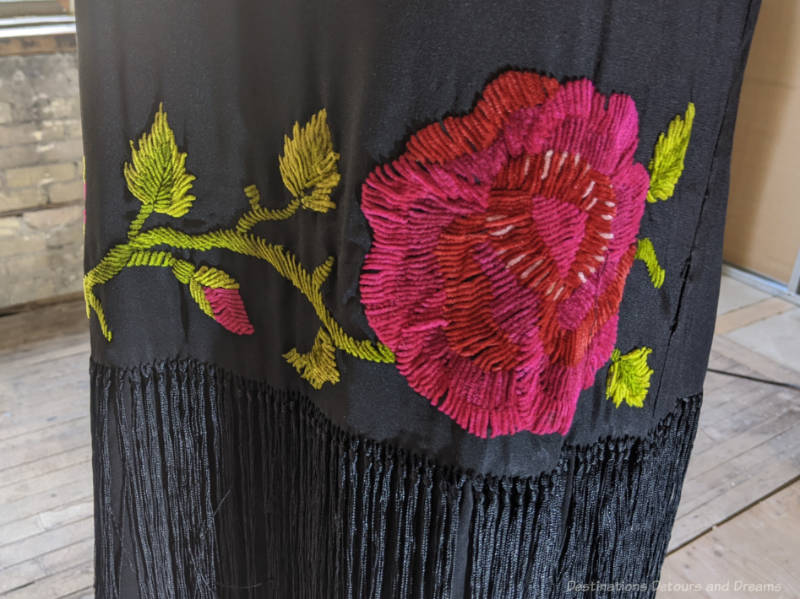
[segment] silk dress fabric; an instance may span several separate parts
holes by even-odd
[[[92,388],[98,597],[538,597],[653,596],[693,438],[713,330],[731,149],[740,86],[759,6],[758,0],[640,2],[631,0],[571,1],[230,1],[78,1],[76,6],[87,189],[85,270],[93,268],[111,247],[123,241],[139,204],[126,189],[122,165],[131,159],[129,140],[139,140],[162,102],[194,180],[192,209],[177,227],[191,234],[234,225],[248,204],[242,188],[255,183],[268,206],[281,207],[288,197],[277,166],[284,135],[325,107],[339,161],[340,183],[332,195],[337,208],[324,214],[307,211],[257,230],[271,241],[289,247],[310,268],[335,255],[335,266],[324,287],[324,301],[343,328],[356,339],[375,339],[360,299],[359,276],[373,237],[360,205],[362,182],[376,166],[398,157],[412,132],[449,115],[467,114],[487,82],[508,69],[522,69],[566,81],[588,77],[600,94],[625,93],[634,100],[639,120],[637,161],[647,166],[658,134],[692,102],[697,109],[682,175],[673,198],[645,211],[639,234],[652,239],[667,277],[663,288],[654,291],[641,262],[632,267],[622,299],[616,348],[651,347],[652,385],[642,408],[617,407],[605,397],[605,368],[599,369],[594,386],[582,392],[567,435],[524,432],[485,439],[467,432],[412,389],[397,367],[336,354],[341,381],[314,389],[281,356],[289,347],[310,348],[319,325],[312,306],[264,262],[214,248],[195,261],[221,267],[236,278],[255,334],[233,335],[203,313],[169,273],[130,268],[97,291],[114,332],[109,342],[92,316]],[[582,454],[601,464],[608,448],[637,443],[639,464],[660,444],[673,443],[672,463],[647,474],[640,501],[664,508],[650,541],[659,546],[643,562],[631,545],[608,543],[627,534],[590,507],[624,506],[629,489],[606,473],[599,498],[575,498]],[[307,482],[279,491],[295,499],[270,503],[267,473],[248,480],[243,464],[265,473],[276,464],[295,470],[334,437],[337,443],[380,444],[385,465],[412,455],[435,482],[432,496],[397,495],[400,483],[381,489],[390,518],[383,528],[369,521],[366,496],[376,492],[379,476],[363,477],[361,448],[343,451],[331,464],[345,469],[327,486]],[[466,493],[489,480],[514,483],[559,479],[562,486],[546,522],[556,533],[527,540],[512,531],[522,511],[504,510],[503,489],[481,486],[480,495]],[[183,429],[194,416],[176,419],[175,439],[141,434],[180,395],[181,414],[219,404],[219,420],[193,432]],[[169,494],[168,472],[193,471],[204,514],[193,526]],[[279,507],[325,503],[342,520],[314,518],[293,546],[290,532],[273,530],[277,520],[304,531],[307,512]],[[637,591],[568,588],[568,579],[613,581],[626,573],[648,587]],[[317,423],[307,430],[270,417],[270,402],[301,404],[297,419]],[[205,449],[186,444],[207,434],[219,460],[199,467],[193,460]],[[429,500],[432,513],[458,502],[459,526],[417,511]],[[314,539],[324,539],[316,564],[294,572],[301,554],[311,552]],[[570,539],[570,525],[582,518],[583,544],[607,543],[592,548]],[[282,541],[248,539],[243,522]],[[478,536],[505,534],[507,548],[494,536],[494,550],[479,546]],[[502,550],[513,553],[516,571],[501,573]],[[457,497],[440,477],[455,472],[461,481]],[[606,565],[574,569],[569,556]],[[182,390],[164,391],[158,380],[181,380]],[[431,556],[445,528],[453,543]],[[247,413],[234,399],[268,404]],[[156,213],[146,227],[175,223]],[[230,462],[242,472],[214,479]],[[402,540],[400,526],[400,514],[412,514]],[[581,516],[569,512],[574,501],[584,501]],[[168,460],[166,445],[186,457]],[[268,451],[279,432],[282,450]],[[374,550],[379,537],[388,544],[384,553]],[[287,556],[271,554],[281,544]]]

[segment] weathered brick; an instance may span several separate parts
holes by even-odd
[[[0,213],[14,212],[37,207],[47,203],[47,196],[43,193],[43,189],[39,187],[29,187],[11,190],[6,190],[0,189]]]
[[[41,153],[37,151],[37,144],[26,144],[22,145],[9,146],[0,148],[0,169],[7,169],[17,167],[34,165],[43,162]]]
[[[74,246],[56,251],[43,251],[18,255],[0,261],[0,277],[6,284],[0,286],[0,306],[8,306],[80,291],[81,290],[83,255],[82,247],[77,242]]]
[[[21,216],[11,216],[9,217],[0,217],[0,239],[14,238],[16,236],[21,235],[22,225],[22,220]]]
[[[64,138],[71,139],[82,139],[82,121],[78,118],[69,118],[58,121],[45,121],[42,123],[59,123],[62,125],[63,129]]]
[[[74,52],[0,57],[0,214],[11,214],[0,219],[0,306],[12,305],[80,290],[83,268],[83,186],[79,171],[82,152],[77,63]]]
[[[49,141],[43,138],[42,127],[43,123],[29,122],[27,123],[0,125],[0,147],[6,147],[18,145],[34,143],[44,141]],[[58,123],[59,137],[63,137],[63,126],[60,121],[48,121],[51,123]],[[49,129],[50,132],[54,131],[55,127],[52,124]]]
[[[0,89],[0,101],[15,103],[20,98],[21,94],[25,94],[29,97],[32,95],[33,91],[26,73],[38,64],[26,59],[22,56],[9,55],[0,57],[0,80],[4,81]]]
[[[0,169],[7,169],[22,166],[31,166],[35,165],[71,161],[80,161],[83,152],[82,139],[70,139],[68,140],[59,140],[40,143],[0,147]]]
[[[32,103],[35,96],[35,91],[31,85],[26,73],[24,62],[16,61],[18,68],[6,69],[7,75],[0,75],[0,80],[4,81],[0,89],[0,101],[8,104],[11,108],[11,113],[14,121],[20,122],[27,120],[31,120],[33,114],[32,109]],[[1,57],[0,64],[6,62],[10,57]]]
[[[80,160],[83,153],[82,140],[78,139],[60,140],[36,144],[29,144],[0,147],[0,170],[22,166],[31,166],[39,164]]]
[[[50,118],[55,114],[77,118],[78,79],[76,57],[74,53],[61,53],[20,56],[8,56],[0,57],[0,79],[3,83],[0,87],[0,102],[8,103],[12,108],[13,120],[20,122]]]
[[[60,53],[29,55],[20,62],[20,69],[25,72],[31,88],[37,93],[52,96],[61,96],[65,91],[78,89],[78,72],[76,54],[71,53]]]
[[[60,227],[48,233],[46,239],[46,246],[49,251],[58,251],[65,248],[69,249],[76,245],[83,244],[83,228],[82,219],[79,220],[70,222],[69,226]]]
[[[82,210],[79,205],[28,212],[21,216],[0,218],[0,278],[4,283],[0,288],[0,306],[6,306],[59,295],[79,290],[83,269],[82,258],[83,254],[82,245],[83,239]]]
[[[72,205],[28,212],[22,216],[23,221],[23,225],[27,230],[49,232],[61,227],[69,226],[82,221],[83,207],[79,205]]]
[[[36,150],[40,158],[40,163],[46,163],[72,161],[80,161],[83,154],[83,147],[81,139],[72,139],[68,140],[59,140],[36,145]]]
[[[83,199],[84,195],[84,184],[82,179],[75,179],[71,181],[59,182],[50,183],[44,186],[48,202],[52,204],[56,204],[70,202]]]
[[[10,104],[5,102],[0,102],[0,124],[12,122],[13,118],[12,108]]]
[[[73,179],[77,173],[76,163],[70,162],[64,163],[46,164],[35,166],[8,169],[5,174],[6,185],[10,188],[30,187],[55,181],[63,181]]]
[[[60,97],[38,96],[36,101],[40,103],[39,108],[42,118],[56,119],[71,118],[80,118],[80,105],[78,95],[67,97]]]
[[[5,264],[10,257],[45,251],[47,246],[46,235],[32,231],[23,224],[22,216],[0,217],[0,265]],[[10,283],[4,281],[4,285],[0,285],[0,289]]]
[[[61,120],[48,120],[0,125],[0,147],[4,147],[28,144],[33,144],[65,139],[81,139],[81,125],[79,119],[63,119]]]

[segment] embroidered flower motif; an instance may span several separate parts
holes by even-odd
[[[247,335],[254,333],[254,329],[248,317],[243,301],[239,292],[239,283],[222,270],[211,267],[202,266],[194,272],[189,281],[190,293],[203,311],[225,328],[236,334]]]
[[[471,113],[434,123],[416,132],[399,158],[372,171],[362,187],[362,208],[373,231],[373,245],[366,258],[359,283],[367,320],[381,341],[396,354],[397,367],[413,388],[466,429],[482,438],[524,431],[567,434],[581,390],[593,385],[596,371],[608,361],[615,344],[620,299],[637,247],[636,239],[650,179],[646,168],[632,159],[638,143],[638,116],[633,100],[625,94],[601,95],[587,79],[559,84],[555,79],[521,71],[508,71],[489,83]]]
[[[180,219],[187,214],[196,198],[190,194],[195,175],[186,170],[187,153],[179,150],[161,103],[149,131],[143,134],[137,146],[131,141],[131,162],[124,164],[123,171],[129,192],[142,204],[129,226],[127,241],[115,245],[83,276],[87,318],[95,313],[102,335],[110,342],[112,337],[103,306],[95,290],[131,267],[170,269],[176,280],[185,286],[200,310],[230,332],[239,335],[252,335],[256,330],[249,317],[237,280],[221,268],[197,265],[178,256],[188,249],[198,253],[210,250],[225,250],[262,261],[270,266],[308,300],[321,324],[310,351],[306,352],[293,348],[281,355],[316,390],[326,383],[336,384],[340,379],[336,352],[341,351],[354,357],[381,363],[393,363],[396,357],[384,344],[350,337],[324,303],[322,288],[332,271],[335,258],[330,256],[310,272],[292,251],[252,231],[259,223],[289,220],[301,209],[324,213],[336,208],[331,196],[339,181],[338,162],[340,155],[335,151],[325,109],[318,110],[304,126],[295,121],[291,137],[284,135],[284,152],[278,159],[278,169],[292,200],[278,207],[270,207],[274,202],[263,202],[259,189],[253,184],[243,188],[249,206],[241,215],[234,228],[215,227],[203,233],[191,234],[171,226],[146,227],[151,213],[158,212]]]

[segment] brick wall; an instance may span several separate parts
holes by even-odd
[[[60,53],[0,56],[0,308],[81,291],[83,222],[83,186],[81,173],[82,151],[76,55],[73,51]]]

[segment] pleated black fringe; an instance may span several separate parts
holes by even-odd
[[[178,361],[122,371],[92,363],[92,417],[96,542],[96,594],[100,599],[131,598],[450,598],[653,597],[671,531],[702,400],[700,396],[682,399],[647,438],[607,439],[586,448],[567,447],[556,470],[534,478],[486,477],[435,464],[423,457],[343,431],[328,420],[307,397],[242,379],[211,366],[189,361]]]

